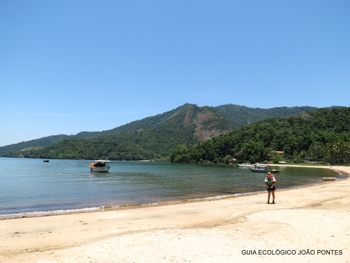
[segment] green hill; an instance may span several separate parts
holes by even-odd
[[[168,154],[179,144],[192,145],[198,141],[203,141],[256,121],[276,116],[281,117],[293,115],[307,110],[312,111],[316,108],[310,107],[294,107],[290,108],[284,107],[267,109],[253,108],[230,104],[215,107],[201,107],[191,104],[186,104],[170,111],[140,120],[134,121],[116,128],[99,132],[81,132],[75,135],[56,135],[11,145],[0,147],[0,156],[15,157],[23,156],[28,157],[50,158],[91,159],[99,157],[107,157],[118,160],[123,159],[147,159],[164,158]],[[30,148],[34,149],[23,153],[22,149],[28,149]]]
[[[216,109],[220,111],[226,118],[230,120],[235,124],[235,128],[238,129],[242,127],[265,119],[279,117],[285,117],[293,115],[297,115],[303,112],[314,111],[318,108],[305,106],[301,107],[278,107],[266,109],[258,108],[251,108],[244,106],[237,105],[231,104],[227,104],[225,105],[217,106]]]
[[[189,148],[180,144],[171,154],[170,159],[172,162],[215,163],[231,163],[234,157],[239,162],[277,162],[283,159],[292,162],[303,162],[307,161],[343,164],[350,162],[350,108],[344,107],[329,109],[318,109],[313,112],[301,113],[300,115],[283,118],[273,118],[262,121],[243,127],[239,130],[226,134],[220,136],[204,142],[200,142]],[[283,155],[275,151],[284,151]]]
[[[159,126],[156,130],[160,129],[162,123],[166,122],[169,118],[175,114],[183,107],[191,106],[198,107],[189,103],[172,110],[167,112],[128,123],[110,130],[90,132],[81,132],[75,135],[55,135],[28,141],[1,147],[0,148],[0,156],[20,156],[19,151],[32,147],[41,147],[46,148],[64,140],[77,139],[88,139],[97,138],[101,136],[114,134],[117,133],[127,133],[133,131],[147,130]],[[228,119],[231,124],[233,123],[235,130],[245,125],[264,119],[274,117],[284,117],[299,113],[306,110],[311,111],[316,108],[310,107],[295,107],[289,108],[285,107],[268,109],[252,108],[230,104],[219,106],[214,108],[217,116],[219,111],[224,115],[219,118],[227,117],[225,122],[226,124]],[[197,139],[201,140],[205,140],[214,135],[218,135],[222,131],[216,132],[204,131],[200,130],[196,132]],[[136,136],[131,132],[126,138],[130,135],[131,137],[128,141],[132,140],[132,138]],[[187,141],[188,145],[192,143],[192,141]],[[228,130],[232,129],[231,125]],[[125,136],[119,135],[120,138]],[[204,121],[204,126],[207,126]]]
[[[33,140],[23,142],[6,146],[0,147],[0,156],[4,154],[9,152],[13,152],[28,148],[37,146],[42,147],[47,147],[64,140],[81,138],[86,139],[94,138],[105,135],[110,134],[117,133],[126,132],[134,130],[151,128],[165,120],[177,111],[175,108],[174,110],[161,114],[155,116],[149,117],[126,124],[116,128],[99,132],[98,131],[92,132],[86,132],[88,131],[81,132],[75,135],[57,135],[49,136]]]
[[[200,107],[190,104],[186,104],[176,109],[154,117],[131,123],[129,127],[124,126],[119,129],[114,129],[114,133],[106,132],[99,136],[87,139],[83,138],[66,139],[33,153],[32,151],[26,155],[22,152],[14,151],[3,154],[3,156],[15,156],[24,155],[24,157],[65,159],[92,159],[107,158],[117,160],[163,159],[168,157],[172,150],[179,144],[183,144],[192,145],[198,141],[203,141],[219,135],[233,130],[233,124],[228,120],[218,111],[212,107]]]
[[[231,163],[235,158],[239,162],[277,162],[283,159],[292,162],[306,162],[304,161],[345,164],[350,162],[350,108],[342,107],[330,109],[318,109],[313,112],[303,113],[297,116],[293,116],[284,118],[274,118],[262,121],[243,127],[239,130],[226,134],[220,136],[204,142],[200,142],[189,148],[180,145],[174,150],[170,156],[170,161],[175,162],[209,163]],[[275,152],[283,150],[283,154]]]
[[[1,156],[6,153],[18,151],[29,148],[34,147],[42,147],[42,148],[50,146],[58,142],[69,139],[82,138],[92,138],[100,135],[102,133],[100,132],[82,132],[75,135],[62,135],[64,134],[44,137],[39,139],[32,140],[19,143],[6,146],[0,147],[0,156]]]

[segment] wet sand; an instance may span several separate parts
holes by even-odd
[[[250,195],[211,200],[110,211],[3,220],[0,221],[0,262],[155,262],[325,262],[350,262],[350,180],[346,179],[300,188],[282,190],[276,189],[276,204],[266,204],[267,192]],[[337,167],[332,168],[348,174],[350,174],[350,167]]]

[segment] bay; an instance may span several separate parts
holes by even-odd
[[[48,211],[84,209],[105,206],[118,206],[150,204],[173,201],[177,201],[242,194],[265,190],[264,178],[266,174],[260,173],[251,173],[248,169],[240,168],[230,165],[175,164],[163,162],[136,162],[112,161],[110,173],[96,173],[90,172],[89,165],[93,160],[52,160],[46,163],[39,159],[0,158],[0,214],[3,219],[8,215]],[[277,189],[317,183],[322,181],[322,177],[339,176],[337,172],[326,169],[313,169],[294,167],[270,167],[280,169],[281,173],[275,174],[277,181]]]

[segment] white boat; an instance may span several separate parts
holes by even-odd
[[[272,169],[273,170],[268,170],[269,165],[268,167],[268,165],[257,164],[259,165],[254,165],[250,167],[249,167],[251,171],[252,172],[256,172],[265,173],[269,172],[276,173],[280,172],[280,170]]]
[[[239,167],[242,168],[248,168],[252,166],[251,164],[247,163],[246,163],[239,164]]]
[[[93,164],[92,162],[89,167],[90,168],[92,172],[108,172],[110,168],[110,161],[108,160],[95,160]]]

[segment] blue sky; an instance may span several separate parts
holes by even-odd
[[[70,0],[50,1],[42,0],[26,1],[27,0],[0,1],[0,87],[1,93],[0,116],[0,146],[6,145],[57,134],[75,134],[81,131],[100,131],[110,129],[133,121],[165,112],[187,103],[193,103],[199,106],[216,106],[230,103],[252,107],[269,108],[283,106],[305,106],[328,107],[333,105],[350,106],[350,1],[298,0],[268,0],[226,1],[186,0],[166,1]]]

